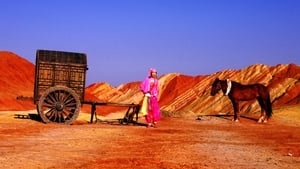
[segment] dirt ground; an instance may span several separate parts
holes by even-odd
[[[35,114],[35,111],[21,112],[6,111],[0,112],[0,168],[33,168],[48,168],[52,169],[65,168],[108,168],[157,169],[192,169],[196,168],[211,169],[227,169],[231,168],[240,169],[300,169],[300,127],[299,106],[291,108],[274,109],[275,115],[267,124],[259,124],[252,118],[242,118],[239,123],[232,122],[230,116],[202,116],[200,121],[196,117],[176,118],[162,118],[157,128],[147,128],[141,125],[125,125],[101,123],[93,124],[88,123],[90,115],[82,113],[74,125],[46,124],[30,119],[15,118],[15,114]],[[142,117],[139,122],[144,123]]]

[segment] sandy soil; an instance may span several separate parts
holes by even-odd
[[[36,120],[15,118],[15,114],[36,114],[36,111],[22,112],[4,111],[0,113],[0,168],[49,168],[53,169],[60,168],[132,168],[191,169],[195,168],[212,169],[220,168],[225,169],[233,168],[252,169],[293,169],[300,168],[300,128],[299,106],[280,108],[274,110],[275,114],[272,120],[265,124],[259,124],[252,118],[242,118],[240,123],[231,122],[232,117],[224,116],[204,116],[198,121],[196,117],[176,118],[162,118],[158,128],[147,128],[141,125],[125,125],[101,123],[93,124],[88,123],[90,115],[82,113],[74,125],[66,125],[44,124]],[[144,123],[142,117],[139,122]]]

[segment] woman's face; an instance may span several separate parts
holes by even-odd
[[[151,73],[151,77],[156,78],[157,76],[157,72],[156,71],[152,71]]]

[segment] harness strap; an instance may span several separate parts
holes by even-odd
[[[229,79],[226,79],[227,83],[227,87],[226,91],[225,96],[227,96],[231,90],[232,83],[231,82]]]

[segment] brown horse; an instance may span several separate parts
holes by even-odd
[[[272,107],[270,99],[270,95],[268,90],[267,87],[261,84],[257,84],[243,85],[234,81],[230,81],[229,79],[224,80],[220,80],[216,78],[212,85],[211,95],[213,96],[221,90],[223,91],[224,95],[227,95],[231,101],[234,109],[234,121],[239,121],[239,101],[247,101],[255,99],[257,99],[259,104],[261,108],[261,115],[259,119],[258,120],[259,123],[263,122],[267,122],[267,121],[272,115]]]

